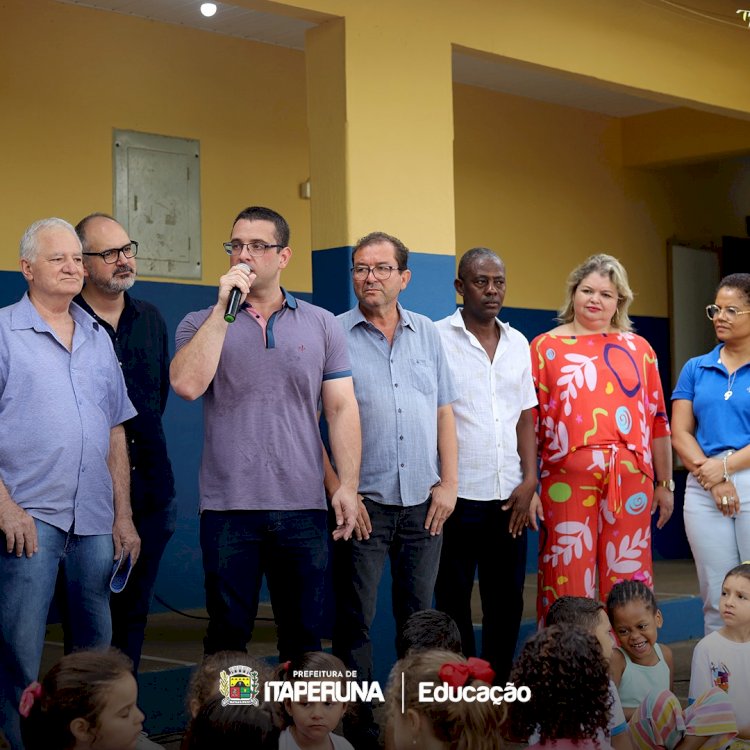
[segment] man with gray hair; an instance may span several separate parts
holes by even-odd
[[[23,689],[38,677],[47,617],[60,571],[69,603],[66,625],[71,650],[110,644],[109,581],[113,560],[122,553],[136,562],[141,544],[132,522],[129,497],[129,470],[123,422],[135,415],[111,344],[103,329],[72,301],[84,283],[81,245],[71,224],[53,217],[30,225],[20,243],[20,267],[29,289],[19,303],[0,309],[0,409],[3,425],[0,435],[0,723],[14,750],[22,748],[18,707]]]

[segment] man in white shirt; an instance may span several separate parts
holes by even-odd
[[[437,608],[451,615],[460,628],[463,654],[474,657],[476,650],[471,612],[471,596],[477,567],[483,613],[482,656],[494,666],[497,684],[505,684],[510,671],[522,615],[526,552],[526,529],[530,521],[536,529],[537,498],[536,440],[532,410],[537,401],[531,375],[529,346],[525,336],[496,318],[502,307],[507,286],[504,262],[488,248],[472,248],[462,257],[454,284],[465,305],[436,324],[460,395],[454,403],[459,452],[459,488],[456,509],[445,523],[443,548],[435,593]]]

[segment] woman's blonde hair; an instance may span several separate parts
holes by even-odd
[[[386,706],[390,719],[403,710],[413,709],[427,718],[437,739],[447,744],[450,750],[498,750],[503,747],[500,731],[506,712],[503,704],[495,705],[491,701],[419,702],[419,683],[443,684],[438,672],[446,664],[467,664],[467,659],[458,653],[442,650],[430,650],[411,654],[396,663],[391,672],[386,697]],[[465,685],[478,684],[476,680],[469,676]]]
[[[561,324],[571,323],[574,319],[574,309],[573,298],[580,284],[589,274],[596,273],[608,277],[618,293],[617,308],[611,320],[611,326],[620,331],[633,331],[633,325],[628,315],[628,310],[633,300],[634,295],[629,285],[627,273],[622,264],[613,256],[605,254],[593,254],[571,272],[566,283],[566,301],[559,311],[557,319]]]

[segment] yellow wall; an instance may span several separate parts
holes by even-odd
[[[269,205],[283,213],[290,222],[295,255],[283,281],[289,288],[300,291],[311,290],[309,203],[298,198],[298,184],[310,175],[305,106],[305,62],[301,52],[44,0],[4,0],[0,8],[0,141],[3,145],[0,226],[0,270],[17,269],[17,244],[26,225],[43,216],[58,215],[74,222],[91,210],[112,211],[112,128],[118,128],[197,139],[201,144],[203,283],[214,285],[228,263],[220,243],[226,240],[235,214],[249,204]]]
[[[750,120],[738,119],[680,107],[626,118],[623,121],[623,161],[630,166],[661,166],[673,163],[712,159],[716,160],[737,154],[750,154]]]
[[[680,5],[691,7],[697,4],[646,1],[608,2],[601,0],[570,0],[540,3],[518,0],[380,0],[376,3],[350,0],[277,0],[273,5],[295,12],[294,8],[305,8],[347,17],[349,23],[376,26],[380,35],[392,35],[402,43],[389,49],[389,66],[397,53],[405,65],[413,64],[420,37],[431,36],[435,43],[451,44],[565,72],[569,75],[587,77],[612,88],[650,92],[656,97],[672,103],[697,102],[702,109],[750,114],[750,88],[747,84],[747,71],[750,66],[750,31],[726,0],[700,0],[698,4],[705,16],[680,9]],[[375,60],[379,51],[365,36],[356,40]],[[258,0],[234,0],[249,7],[258,6]]]
[[[626,261],[637,296],[633,311],[645,315],[667,315],[665,238],[742,234],[749,190],[731,185],[746,182],[747,164],[656,170],[623,167],[623,153],[639,152],[643,164],[675,158],[665,145],[671,137],[667,116],[623,120],[449,83],[451,42],[599,79],[608,86],[641,86],[666,99],[694,98],[696,107],[750,113],[750,91],[744,76],[750,62],[750,30],[700,22],[641,2],[635,14],[629,5],[573,0],[539,8],[521,0],[472,0],[468,3],[386,0],[377,5],[336,0],[307,0],[308,8],[347,15],[345,46],[342,64],[346,66],[346,123],[337,125],[358,146],[347,153],[350,242],[376,226],[402,234],[409,245],[431,253],[451,253],[453,217],[458,251],[479,243],[495,247],[507,258],[510,275],[509,306],[556,308],[567,271],[590,252],[609,251]],[[3,144],[0,228],[0,269],[15,270],[18,239],[25,226],[38,217],[55,214],[74,220],[91,210],[112,209],[111,141],[113,127],[199,139],[201,144],[203,284],[214,284],[227,263],[221,247],[235,212],[249,203],[271,204],[290,219],[295,255],[284,281],[293,290],[310,291],[310,204],[297,196],[298,184],[310,175],[306,95],[306,66],[304,53],[46,0],[4,0],[0,8],[0,140]],[[419,99],[443,106],[453,97],[453,121],[420,120]],[[703,117],[690,117],[689,158],[699,158]],[[380,147],[393,145],[387,164],[367,152],[368,133],[378,132]],[[413,186],[407,199],[387,200],[389,184]],[[746,123],[731,128],[733,150],[742,150]],[[413,137],[421,131],[420,157],[411,162]],[[430,170],[419,170],[430,151],[438,155]],[[444,153],[452,134],[455,138],[452,164]],[[368,178],[373,180],[378,200],[368,201]],[[711,156],[725,134],[712,134]],[[455,186],[455,214],[449,197]]]
[[[459,85],[454,88],[455,126],[457,245],[459,255],[474,245],[488,245],[504,257],[509,275],[508,305],[525,308],[555,309],[561,304],[566,274],[589,254],[607,251],[624,261],[637,297],[632,311],[642,315],[667,316],[665,239],[673,230],[664,182],[658,174],[620,167],[620,120],[610,117]]]

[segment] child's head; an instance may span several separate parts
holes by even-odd
[[[609,660],[612,654],[613,646],[613,640],[611,632],[611,625],[604,604],[601,602],[587,597],[566,595],[559,598],[553,603],[548,612],[545,621],[547,626],[555,625],[574,628],[587,632],[595,636],[599,642],[605,659]]]
[[[303,738],[309,742],[320,742],[337,727],[349,704],[339,701],[303,701],[297,702],[287,699],[279,706],[283,725],[291,728],[294,735]],[[299,658],[280,665],[277,671],[278,679],[294,683],[299,682],[312,683],[319,682],[341,682],[341,692],[346,693],[345,677],[346,667],[340,659],[326,652],[307,652]],[[310,677],[310,673],[318,673],[322,676]]]
[[[144,716],[137,706],[137,685],[132,673],[132,661],[119,651],[111,649],[82,651],[64,656],[47,674],[41,684],[23,694],[21,711],[25,718],[22,723],[23,738],[27,750],[52,747],[59,748],[93,747],[99,750],[128,750],[135,747],[136,741],[141,732]]]
[[[650,660],[654,652],[653,647],[657,640],[657,632],[663,621],[653,591],[643,582],[636,580],[627,580],[616,583],[611,590],[607,599],[607,608],[612,628],[622,648],[636,663]]]
[[[510,705],[510,726],[515,737],[530,737],[536,730],[542,743],[560,739],[579,740],[596,738],[600,729],[606,729],[609,719],[610,699],[608,665],[602,655],[600,645],[594,636],[581,630],[567,629],[554,625],[541,630],[526,643],[511,673],[511,680],[517,686],[525,685],[531,690],[529,702],[515,702]]]
[[[235,704],[222,705],[222,696],[215,695],[202,704],[196,716],[190,721],[179,750],[199,750],[214,746],[219,747],[241,747],[259,750],[278,747],[278,730],[274,725],[270,714],[261,707]]]
[[[386,696],[388,715],[393,727],[395,750],[409,750],[427,745],[429,738],[453,750],[497,750],[502,746],[499,729],[505,718],[505,708],[490,701],[443,701],[425,702],[420,699],[419,684],[443,685],[444,680],[439,673],[447,668],[455,673],[466,672],[464,686],[491,684],[494,675],[490,672],[479,679],[477,672],[462,655],[447,650],[416,651],[397,662],[391,673]]]
[[[744,562],[730,570],[726,575],[722,584],[721,596],[719,606],[721,616],[727,627],[740,626],[747,626],[750,622],[750,562]]]
[[[434,609],[428,609],[415,612],[407,619],[397,640],[397,653],[399,660],[414,652],[435,649],[442,649],[461,654],[462,648],[461,637],[457,624],[448,614]]]
[[[191,717],[196,717],[202,705],[220,694],[219,688],[221,671],[229,671],[231,666],[243,665],[258,672],[261,689],[268,676],[270,669],[263,663],[259,663],[251,658],[247,653],[238,651],[222,651],[205,657],[203,661],[192,675],[187,695],[187,705]]]

